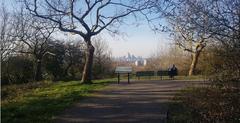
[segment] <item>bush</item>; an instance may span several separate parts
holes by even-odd
[[[83,67],[83,52],[81,48],[82,45],[77,43],[72,43],[70,42],[65,44],[62,42],[53,42],[53,46],[55,46],[51,48],[50,52],[54,54],[55,55],[47,55],[44,59],[44,66],[46,74],[46,77],[52,80],[72,80],[79,79],[82,73],[81,72],[81,71]]]
[[[32,81],[33,81],[34,71],[33,65],[34,65],[33,61],[31,60],[26,56],[18,55],[20,56],[14,56],[10,57],[6,60],[2,62],[1,77],[2,77],[1,80],[2,83],[0,84],[7,84],[22,83],[26,83]]]
[[[225,123],[226,122],[230,123],[239,122],[240,120],[240,90],[236,88],[221,88],[211,87],[205,88],[207,87],[203,88],[192,88],[184,90],[181,94],[180,94],[174,99],[178,102],[177,103],[173,104],[169,110],[170,114],[170,121],[173,122],[189,122],[210,123],[221,122]]]
[[[204,72],[213,83],[219,86],[233,86],[239,88],[240,76],[240,64],[239,48],[235,47],[226,47],[222,45],[215,45],[208,49],[207,54],[205,54],[204,59],[205,61],[209,61],[207,62],[205,62],[202,67],[205,69],[205,72]]]

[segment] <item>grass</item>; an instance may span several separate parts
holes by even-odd
[[[224,122],[235,123],[240,122],[240,90],[236,88],[229,88],[207,87],[194,87],[196,88],[190,87],[192,88],[187,88],[181,91],[181,93],[177,94],[174,100],[174,102],[169,105],[169,118],[168,123],[180,123],[185,122],[194,123],[205,122],[203,123]]]
[[[48,83],[42,84],[37,87],[25,87],[25,88],[20,85],[18,85],[22,87],[17,87],[17,85],[6,87],[2,87],[2,92],[8,95],[7,90],[10,91],[10,96],[5,96],[1,102],[1,122],[4,123],[46,123],[51,122],[55,115],[56,115],[62,111],[66,108],[70,106],[75,102],[87,96],[89,96],[91,91],[102,88],[109,83],[114,81],[111,79],[107,80],[97,80],[92,83],[94,84],[86,85],[80,84],[80,81],[61,82],[53,83]],[[11,94],[11,92],[15,93],[19,94]]]
[[[46,123],[51,122],[54,117],[55,116],[62,111],[73,104],[75,102],[88,96],[90,96],[90,92],[97,89],[102,89],[106,85],[111,82],[116,81],[116,78],[114,79],[95,80],[92,85],[82,85],[79,81],[61,82],[55,82],[57,83],[49,82],[45,82],[31,83],[19,85],[15,85],[3,86],[1,89],[1,94],[2,98],[1,103],[1,123],[31,123],[35,122],[42,123]],[[184,76],[179,76],[175,79],[179,80],[186,79]],[[187,79],[199,79],[199,76],[194,76]],[[159,80],[159,78],[155,77],[157,78],[151,80]],[[163,78],[168,80],[168,77]],[[131,80],[135,78],[132,76]],[[146,77],[145,79],[150,79]]]

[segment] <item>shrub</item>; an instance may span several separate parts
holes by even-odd
[[[240,90],[236,88],[229,88],[207,87],[204,87],[200,88],[192,88],[184,90],[176,99],[177,103],[174,104],[170,109],[170,120],[173,122],[182,122],[180,121],[189,122],[210,123],[221,122],[225,123],[226,122],[232,123],[240,121]]]
[[[1,77],[2,77],[1,80],[2,84],[25,83],[32,81],[33,81],[34,71],[33,65],[33,61],[27,57],[26,56],[22,56],[18,55],[20,56],[14,56],[10,57],[4,61],[2,62]]]

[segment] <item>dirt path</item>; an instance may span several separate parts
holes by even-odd
[[[130,83],[132,84],[127,84],[127,82],[122,82],[119,84],[112,84],[102,90],[95,92],[93,96],[81,101],[77,103],[71,108],[67,109],[59,116],[55,118],[54,122],[59,123],[68,123],[73,122],[88,123],[162,123],[166,122],[167,104],[174,95],[176,91],[182,89],[183,87],[195,85],[194,83],[199,83],[199,81],[172,81],[168,80],[160,81],[155,81],[135,81]]]

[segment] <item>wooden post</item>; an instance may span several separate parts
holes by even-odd
[[[129,76],[129,72],[128,75],[128,84],[130,83],[129,79],[130,81]]]
[[[120,81],[120,74],[118,72],[118,85]]]

